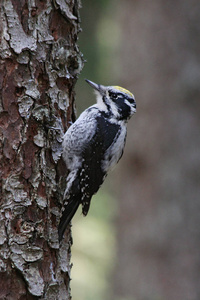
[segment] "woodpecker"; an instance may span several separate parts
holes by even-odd
[[[118,162],[122,156],[125,144],[127,132],[127,123],[130,118],[136,111],[136,102],[133,94],[124,88],[117,86],[105,86],[98,84],[86,79],[86,82],[95,90],[97,103],[91,106],[84,111],[76,121],[72,124],[64,135],[62,144],[63,150],[62,156],[69,171],[66,188],[64,195],[64,208],[58,229],[59,241],[61,241],[66,228],[77,210],[80,204],[82,205],[82,212],[85,217],[89,210],[92,196],[98,191],[108,173]]]

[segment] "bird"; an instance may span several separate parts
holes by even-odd
[[[64,194],[64,201],[62,214],[58,228],[58,235],[60,243],[67,227],[80,205],[82,206],[82,212],[85,217],[88,213],[92,196],[97,192],[104,181],[108,173],[119,161],[123,154],[127,133],[127,122],[136,111],[136,104],[134,95],[129,91],[119,86],[106,86],[95,83],[87,79],[84,80],[94,89],[96,96],[96,104],[92,105],[82,112],[78,119],[72,124],[63,136],[62,149],[62,156],[69,172],[67,178],[66,188]]]

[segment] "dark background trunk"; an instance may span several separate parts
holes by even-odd
[[[117,222],[118,234],[118,263],[115,273],[115,299],[158,300],[200,300],[200,278],[199,274],[200,256],[200,154],[200,136],[199,132],[200,124],[200,43],[200,24],[199,19],[200,5],[199,1],[186,1],[124,1],[119,20],[122,25],[123,38],[121,42],[120,63],[121,68],[120,82],[136,94],[137,114],[130,122],[126,149],[124,159],[118,172],[120,179],[119,217]]]

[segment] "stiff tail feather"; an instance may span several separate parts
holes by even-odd
[[[69,200],[69,201],[65,207],[65,209],[60,220],[59,226],[58,227],[58,231],[59,241],[60,243],[62,239],[67,226],[70,222],[77,210],[79,206],[80,202],[76,199],[73,198]]]
[[[70,173],[68,177],[68,184],[64,195],[64,199],[68,199],[67,203],[64,207],[64,211],[60,220],[59,226],[58,227],[58,231],[59,241],[60,243],[62,239],[67,226],[70,222],[77,210],[80,204],[82,204],[82,211],[84,216],[86,216],[88,212],[90,207],[90,203],[92,195],[88,192],[88,193],[84,190],[83,192],[83,188],[80,183],[78,174],[76,173],[74,174]],[[73,182],[73,179],[76,175],[76,178]]]

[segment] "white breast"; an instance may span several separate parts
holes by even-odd
[[[123,122],[121,125],[121,130],[119,134],[108,149],[106,153],[105,159],[103,163],[103,169],[106,173],[114,168],[116,164],[117,164],[123,153],[124,148],[126,139],[127,129],[125,124]]]

